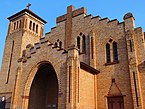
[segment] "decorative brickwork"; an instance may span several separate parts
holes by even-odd
[[[120,109],[145,109],[145,54],[144,33],[141,27],[135,29],[134,17],[132,13],[127,13],[124,17],[122,22],[120,22],[116,19],[110,20],[107,18],[102,18],[98,16],[87,15],[85,7],[75,10],[74,6],[70,6],[66,9],[68,13],[56,18],[56,27],[51,28],[51,31],[47,33],[43,37],[44,24],[47,22],[28,9],[25,9],[13,15],[8,18],[10,21],[5,47],[2,64],[2,69],[0,73],[0,98],[5,96],[8,107],[4,108],[18,109],[16,108],[25,109],[33,109],[33,107],[40,109],[40,107],[47,109],[55,108],[56,109],[109,109],[113,106],[117,109],[120,107]],[[8,82],[6,83],[6,78]]]

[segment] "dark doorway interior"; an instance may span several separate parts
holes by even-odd
[[[45,64],[47,63],[40,65],[38,70],[35,76],[31,86],[29,98],[29,102],[28,109],[57,109],[58,101],[58,82],[56,74],[52,65],[50,64]]]
[[[118,96],[120,97],[108,97],[108,109],[124,109],[124,105],[123,96]]]

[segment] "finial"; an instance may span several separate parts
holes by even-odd
[[[27,6],[26,6],[28,9],[29,11],[31,4],[29,2]]]

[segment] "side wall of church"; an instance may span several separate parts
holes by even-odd
[[[97,90],[97,98],[98,108],[101,109],[105,109],[107,106],[107,96],[109,89],[111,85],[111,79],[114,78],[115,78],[117,85],[119,88],[122,94],[125,95],[124,99],[125,109],[133,108],[131,91],[130,78],[128,64],[127,50],[126,43],[124,28],[124,24],[123,23],[119,24],[117,20],[111,21],[108,20],[110,19],[101,19],[100,17],[92,18],[92,16],[89,16],[85,17],[82,15],[78,16],[73,18],[73,37],[76,38],[77,34],[81,32],[89,35],[90,31],[94,31],[95,33],[96,42],[94,45],[96,49],[96,53],[95,51],[96,57],[96,67],[100,72],[97,76],[97,86],[96,84]],[[117,42],[118,48],[118,54],[119,62],[117,63],[113,63],[113,52],[111,52],[111,65],[107,65],[106,62],[106,44],[109,43],[109,39],[112,39],[112,42],[110,42],[110,46],[112,46],[113,41]]]
[[[96,100],[95,97],[96,96],[95,89],[95,81],[94,77],[95,77],[94,75],[81,69],[80,68],[79,79],[79,86],[78,84],[79,88],[79,97],[78,106],[77,104],[78,108],[76,109],[95,109]]]

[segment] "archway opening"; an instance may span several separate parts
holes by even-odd
[[[57,109],[58,103],[58,82],[57,78],[56,73],[52,65],[47,63],[43,64],[42,63],[39,67],[37,72],[33,80],[31,87],[29,96],[29,100],[28,109]]]

